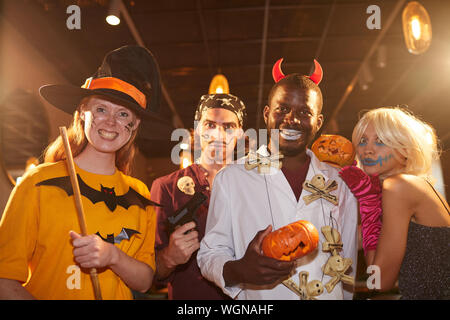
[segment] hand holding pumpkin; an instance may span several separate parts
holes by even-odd
[[[295,263],[292,261],[280,261],[270,257],[265,256],[262,252],[262,244],[263,240],[271,231],[273,227],[269,226],[265,229],[258,232],[248,246],[245,254],[241,259],[233,261],[229,261],[224,265],[223,274],[226,286],[231,286],[242,283],[257,285],[263,285],[272,284],[288,277],[295,267]]]
[[[262,248],[265,255],[282,261],[292,261],[302,257],[314,251],[317,247],[319,239],[319,235],[317,230],[311,222],[304,220],[300,220],[281,228],[267,235],[262,242]]]

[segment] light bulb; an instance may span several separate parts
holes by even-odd
[[[420,54],[426,51],[429,47],[431,43],[432,35],[431,21],[425,8],[421,4],[416,1],[410,1],[404,9],[402,15],[402,23],[405,42],[409,52],[415,54]]]
[[[229,87],[228,82],[226,78],[223,74],[216,74],[211,81],[209,88],[209,94],[224,93],[228,94],[229,92]]]
[[[120,24],[120,20],[121,8],[122,4],[121,0],[111,0],[110,3],[107,17],[106,18],[107,23],[114,26]]]
[[[120,18],[114,15],[109,15],[106,18],[106,22],[107,20],[108,24],[112,25],[116,25],[120,24]]]
[[[419,40],[421,35],[421,27],[419,19],[417,17],[413,17],[411,21],[411,31],[413,36],[415,40]]]

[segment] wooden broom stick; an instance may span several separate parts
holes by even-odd
[[[64,127],[59,127],[60,133],[63,141],[66,158],[67,167],[69,174],[73,190],[75,203],[77,214],[82,236],[87,236],[87,231],[86,222],[82,203],[80,190],[74,163],[70,145],[68,139],[66,127],[62,126]],[[90,275],[91,281],[93,285],[95,298],[97,300],[102,300],[102,297],[98,277],[96,268],[90,268]]]

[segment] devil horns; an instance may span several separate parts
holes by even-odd
[[[320,64],[319,64],[317,60],[314,59],[315,69],[313,73],[308,78],[318,85],[321,81],[323,76],[323,71]],[[284,78],[285,76],[281,69],[281,64],[284,58],[280,58],[274,65],[272,71],[272,75],[275,82],[277,82]]]

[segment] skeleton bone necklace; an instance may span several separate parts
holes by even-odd
[[[326,240],[322,245],[322,251],[331,253],[330,257],[322,268],[322,277],[321,281],[317,280],[308,281],[309,272],[303,271],[299,272],[299,286],[291,277],[281,282],[289,289],[299,296],[303,300],[315,300],[315,297],[321,295],[324,291],[322,282],[325,274],[333,278],[325,285],[326,290],[331,293],[336,285],[341,281],[348,284],[354,285],[354,279],[345,273],[352,264],[352,258],[342,258],[338,253],[343,247],[339,231],[333,227],[335,218],[334,220],[330,210],[330,221],[331,225],[326,225],[320,229],[324,235]],[[314,178],[310,181],[305,181],[303,185],[304,189],[312,193],[311,195],[303,197],[306,205],[316,200],[320,201],[324,224],[326,220],[323,205],[323,200],[326,200],[337,206],[338,202],[338,198],[329,192],[337,189],[337,184],[335,180],[325,183],[325,178],[321,175],[315,174],[314,166],[311,166],[314,172]],[[257,170],[264,175],[267,198],[273,227],[275,227],[266,174],[265,170]],[[246,170],[250,169],[247,163]]]
[[[299,286],[290,276],[287,280],[282,281],[283,285],[293,292],[298,295],[301,300],[317,300],[313,297],[320,295],[324,291],[323,287],[322,282],[317,280],[308,281],[309,272],[304,271],[299,272]],[[266,174],[267,173],[263,172],[266,190],[266,191],[272,223],[273,227],[275,231],[275,226],[274,221],[267,181]]]
[[[324,291],[322,282],[325,274],[332,277],[325,285],[326,290],[331,293],[336,285],[341,281],[347,284],[354,285],[354,278],[345,273],[352,264],[352,258],[343,258],[339,255],[338,251],[342,250],[343,245],[339,231],[333,227],[335,221],[330,210],[329,220],[331,225],[326,225],[320,229],[325,237],[326,241],[322,243],[322,251],[332,253],[327,262],[322,267],[322,277],[321,281],[317,280],[308,281],[309,272],[303,271],[299,272],[299,284],[298,286],[292,278],[283,281],[284,285],[299,296],[301,300],[316,300],[315,297],[321,295]],[[338,200],[336,196],[329,194],[329,192],[337,189],[337,184],[334,180],[325,184],[325,178],[321,175],[316,175],[313,165],[312,168],[315,174],[311,182],[305,181],[303,185],[305,189],[313,194],[303,197],[306,205],[315,200],[320,200],[324,224],[326,220],[323,205],[323,200],[327,200],[337,206]],[[320,183],[313,183],[321,177]]]

